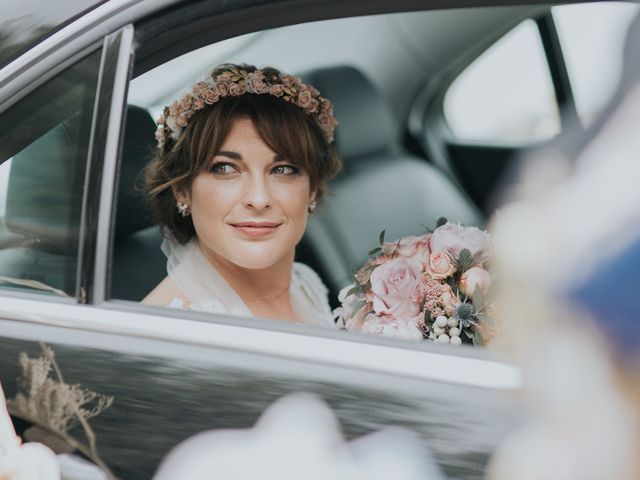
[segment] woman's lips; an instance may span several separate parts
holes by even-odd
[[[273,233],[280,225],[280,223],[270,222],[240,222],[230,224],[237,230],[248,236],[253,237],[260,237],[267,236]]]

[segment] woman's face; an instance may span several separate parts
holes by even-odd
[[[269,148],[256,131],[251,119],[241,118],[235,121],[220,150],[211,161],[209,171],[199,173],[193,180],[190,192],[176,193],[177,199],[186,202],[190,207],[197,238],[204,253],[215,261],[226,262],[248,269],[264,269],[282,262],[290,263],[293,259],[295,246],[300,240],[306,227],[308,206],[314,195],[311,191],[309,177],[307,173]]]

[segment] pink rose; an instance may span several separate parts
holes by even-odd
[[[469,250],[473,256],[484,256],[488,251],[490,247],[490,238],[488,233],[475,227],[464,227],[460,225],[451,223],[447,223],[435,229],[431,237],[430,244],[431,251],[448,251],[456,260],[459,255],[461,250],[465,248]]]
[[[280,84],[274,84],[276,85],[271,85],[269,88],[269,93],[274,96],[279,97],[283,96],[284,92],[284,86]]]
[[[169,108],[169,115],[173,117],[177,117],[179,115],[181,108],[180,103],[177,101],[173,101]]]
[[[309,104],[306,108],[306,111],[309,113],[315,113],[318,111],[319,105],[319,101],[314,98],[312,98]]]
[[[215,93],[216,93],[221,97],[227,96],[229,93],[229,85],[228,81],[223,80],[222,78],[218,77],[218,79],[215,85]]]
[[[186,126],[188,123],[188,119],[183,115],[178,115],[180,116],[176,117],[175,122],[178,127],[186,127]]]
[[[423,335],[416,318],[399,318],[384,316],[380,316],[373,314],[368,314],[365,318],[360,331],[367,334],[386,336],[406,340],[411,340],[418,341],[423,339]]]
[[[453,316],[456,312],[458,307],[461,303],[460,299],[457,296],[453,291],[449,285],[445,284],[442,287],[446,290],[440,295],[439,302],[444,308],[445,312],[448,316]]]
[[[238,96],[242,95],[247,92],[246,91],[246,84],[244,83],[232,83],[229,87],[229,93],[233,96]]]
[[[261,78],[255,78],[255,77],[250,80],[249,79],[249,84],[250,90],[254,93],[258,94],[262,94],[266,93],[269,89],[265,83]]]
[[[472,267],[463,273],[460,280],[460,288],[463,293],[472,298],[477,292],[481,292],[484,296],[486,294],[492,283],[492,278],[488,271],[479,267]]]
[[[399,241],[391,242],[384,242],[383,249],[384,254],[389,255],[395,254],[419,262],[425,261],[429,254],[429,242],[430,234],[419,236],[412,236],[402,237]]]
[[[204,108],[206,104],[204,99],[203,98],[199,96],[194,99],[193,105],[194,109],[199,110],[203,109]]]
[[[427,273],[435,280],[444,280],[453,274],[456,270],[455,263],[449,254],[444,251],[437,251],[435,252],[431,252],[426,268]]]
[[[293,87],[296,83],[296,78],[288,74],[282,74],[280,77],[282,81],[284,86],[289,88]]]
[[[308,107],[311,103],[312,97],[311,93],[307,90],[303,90],[298,94],[297,105],[304,109]]]
[[[181,109],[185,110],[190,109],[193,103],[193,99],[192,95],[188,94],[181,99],[180,104]]]
[[[421,312],[422,292],[422,284],[420,275],[412,264],[403,257],[398,257],[377,267],[371,274],[370,280],[373,309],[376,313],[401,318],[408,318],[415,317]]]
[[[219,95],[213,89],[209,88],[203,92],[203,96],[202,97],[206,104],[211,105],[215,103],[219,100]]]
[[[201,95],[209,86],[207,82],[201,81],[195,84],[192,88],[192,94],[196,97]]]

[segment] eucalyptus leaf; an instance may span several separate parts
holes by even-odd
[[[361,300],[363,301],[360,301],[354,306],[351,317],[355,316],[367,303],[366,300]]]
[[[356,284],[349,290],[345,296],[346,297],[348,297],[360,291],[360,286]]]
[[[370,256],[374,255],[382,250],[382,247],[376,247],[368,252],[369,257]]]
[[[384,244],[385,232],[385,230],[382,230],[380,233],[379,238],[379,242],[381,246]]]

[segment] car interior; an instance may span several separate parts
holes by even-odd
[[[166,62],[132,81],[129,99],[118,201],[111,290],[112,298],[140,300],[164,277],[164,264],[160,250],[161,232],[145,220],[143,200],[134,181],[154,148],[152,117],[144,109],[157,113],[163,103],[155,104],[157,98],[168,100],[177,95],[216,63],[226,60],[264,65],[271,64],[294,73],[318,88],[332,102],[339,125],[336,134],[336,144],[344,165],[344,171],[331,186],[331,192],[322,201],[317,213],[311,216],[306,235],[297,250],[296,259],[311,266],[318,272],[330,290],[330,296],[335,306],[338,291],[350,282],[353,274],[364,261],[384,228],[388,239],[425,232],[440,216],[469,225],[484,225],[484,216],[458,182],[422,154],[407,148],[402,141],[402,125],[398,117],[404,115],[395,103],[406,104],[408,100],[384,91],[387,85],[376,85],[365,70],[384,71],[390,59],[405,56],[393,68],[417,77],[420,66],[406,50],[399,35],[412,34],[405,29],[415,28],[424,35],[429,29],[419,23],[406,23],[410,13],[332,20],[271,30],[249,35],[229,47],[213,45],[200,50],[213,49],[207,56],[201,53],[188,64],[193,78],[181,73],[181,83],[177,88],[169,71],[182,71],[173,66],[180,58]],[[376,31],[386,33],[378,38],[386,51],[368,52],[366,46],[351,42],[346,35],[353,33],[354,27],[362,37]],[[429,24],[437,24],[447,12],[418,12],[419,16]],[[286,44],[301,44],[312,50],[307,56],[294,52],[284,54]],[[481,12],[487,23],[502,21],[505,16],[503,11]],[[478,11],[459,11],[459,21],[470,21]],[[516,19],[528,9],[513,9],[510,13]],[[156,85],[160,77],[167,86],[161,92]],[[333,35],[333,45],[327,46],[325,39]],[[350,53],[337,54],[346,45]],[[138,266],[143,258],[145,267],[142,271]],[[156,88],[153,100],[149,94]],[[223,51],[233,47],[232,53]]]
[[[150,218],[141,189],[141,173],[156,147],[154,117],[216,64],[228,62],[269,65],[294,74],[317,87],[333,103],[339,124],[335,141],[345,168],[312,216],[295,258],[316,270],[329,288],[332,305],[377,242],[379,233],[384,229],[388,240],[420,234],[435,227],[438,218],[483,227],[496,206],[495,198],[503,177],[517,157],[528,149],[550,143],[569,125],[564,110],[583,115],[582,98],[591,99],[597,91],[603,106],[616,84],[616,47],[621,52],[624,33],[639,6],[629,2],[599,2],[592,4],[552,6],[517,5],[402,12],[308,21],[322,15],[272,21],[285,26],[260,30],[249,22],[243,31],[215,27],[221,16],[193,9],[176,12],[174,16],[145,19],[135,26],[137,45],[123,128],[112,241],[109,299],[140,301],[166,274],[164,255],[160,249],[163,234]],[[59,106],[43,121],[46,101],[16,113],[15,117],[36,119],[47,128],[40,133],[23,129],[32,142],[4,138],[0,151],[0,186],[7,192],[1,200],[0,271],[4,277],[33,281],[52,290],[74,294],[81,199],[85,152],[64,150],[89,124],[91,108],[80,108],[89,95],[60,85]],[[584,36],[571,39],[572,28],[599,32],[599,50]],[[595,73],[579,70],[584,56],[602,59]],[[78,72],[69,81],[88,86],[93,80],[87,72]],[[581,121],[586,124],[598,115],[598,105],[586,105],[590,109]],[[74,158],[54,177],[50,169],[68,157]],[[600,83],[581,87],[577,81],[596,77]],[[533,74],[526,70],[537,61],[540,72]],[[586,44],[578,56],[572,52],[575,45]],[[25,195],[26,190],[43,192],[43,196]],[[56,190],[49,188],[53,181],[66,187]],[[605,80],[599,73],[608,69],[612,72]]]
[[[503,174],[519,153],[553,139],[556,133],[509,142],[508,136],[487,142],[458,138],[445,117],[445,96],[453,83],[468,66],[526,21],[535,26],[544,38],[551,8],[538,6],[506,6],[397,13],[311,22],[251,33],[208,45],[202,34],[195,42],[190,36],[173,49],[183,53],[170,58],[143,57],[130,86],[116,221],[111,289],[112,298],[138,301],[158,283],[165,275],[163,255],[160,251],[161,233],[148,219],[139,187],[140,172],[154,148],[153,117],[213,66],[224,61],[272,66],[294,73],[315,86],[333,102],[339,126],[336,132],[336,144],[345,166],[309,223],[308,228],[295,257],[315,269],[329,288],[331,301],[336,307],[338,293],[367,258],[367,252],[376,245],[380,230],[385,230],[387,240],[426,232],[440,216],[466,225],[483,226],[494,208],[493,197]],[[614,2],[627,16],[634,6]],[[555,94],[553,109],[560,110],[560,96]],[[492,75],[508,75],[499,70]]]

